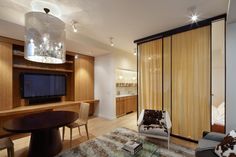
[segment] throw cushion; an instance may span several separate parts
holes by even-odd
[[[224,139],[220,144],[216,146],[215,151],[216,154],[220,157],[236,157],[236,134],[235,130],[232,130]]]
[[[148,125],[155,124],[159,125],[162,123],[160,122],[165,122],[164,119],[165,119],[164,115],[165,111],[151,110],[145,110],[144,114],[143,123],[144,125]]]
[[[145,110],[144,113],[143,121],[144,129],[147,130],[157,128],[159,128],[163,130],[167,133],[167,129],[165,117],[165,111],[151,110]]]

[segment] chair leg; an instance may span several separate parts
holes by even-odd
[[[11,157],[11,153],[10,148],[7,148],[7,153],[8,157]]]
[[[8,157],[14,157],[14,147],[11,147],[7,148],[7,153]]]
[[[70,148],[72,145],[72,128],[70,128]]]
[[[64,141],[65,131],[65,126],[63,126],[62,131],[62,141]]]
[[[86,123],[85,126],[87,137],[87,139],[89,139],[88,128]]]
[[[11,151],[11,157],[14,157],[14,146],[12,146]]]
[[[79,135],[81,136],[80,126],[78,126]]]
[[[168,149],[169,151],[170,139],[170,133],[168,133]]]

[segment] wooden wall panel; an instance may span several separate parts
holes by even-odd
[[[75,60],[75,74],[74,72],[75,78],[75,100],[87,100],[94,99],[94,59],[93,57],[85,56],[79,56],[79,58]]]
[[[196,140],[200,139],[203,131],[210,131],[210,65],[210,26],[206,26],[201,28],[178,34],[172,36],[172,125],[172,133],[180,136]]]
[[[0,110],[12,109],[12,101],[13,97],[12,90],[12,53],[12,45],[8,43],[0,42],[0,80]]]
[[[88,69],[89,77],[87,78],[88,80],[88,99],[94,99],[94,58],[90,58],[88,61]]]
[[[139,91],[139,112],[143,109],[156,109],[161,110],[162,108],[162,39],[158,40],[152,41],[146,43],[140,44],[138,48],[139,52]]]
[[[170,116],[171,116],[171,37],[167,37],[163,39],[163,95],[163,109],[166,111],[168,111]]]

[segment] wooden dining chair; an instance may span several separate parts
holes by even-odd
[[[0,139],[0,150],[7,149],[7,151],[8,157],[14,157],[14,144],[10,138],[7,137],[5,138]]]
[[[80,136],[81,135],[80,128],[80,126],[85,126],[86,134],[87,134],[87,138],[89,139],[88,128],[88,123],[89,109],[89,105],[90,107],[89,103],[82,103],[80,104],[79,115],[79,119],[76,121],[70,124],[66,125],[66,127],[70,128],[70,146],[72,143],[72,129],[74,128],[78,128],[79,132]],[[62,139],[64,140],[65,130],[65,126],[64,126],[62,131],[63,137]]]

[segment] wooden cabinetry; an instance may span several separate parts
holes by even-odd
[[[137,111],[137,96],[123,96],[125,97],[120,97],[116,98],[116,116],[119,117],[124,115],[128,113]]]
[[[78,59],[75,60],[75,67],[74,71],[75,77],[75,100],[84,100],[93,99],[94,97],[94,58],[89,56],[87,56],[79,55]]]
[[[20,85],[19,76],[21,72],[46,73],[56,73],[63,74],[67,75],[67,87],[66,96],[62,96],[62,101],[72,101],[76,100],[85,101],[94,99],[94,57],[83,55],[76,53],[67,51],[66,60],[66,64],[45,64],[33,62],[24,59],[24,42],[17,40],[0,36],[0,72],[1,70],[0,79],[0,111],[4,110],[17,108],[20,107],[24,107],[28,105],[28,101],[26,99],[22,99],[20,95]],[[88,103],[92,104],[91,105],[90,110],[90,116],[94,110],[94,101]],[[80,56],[75,61],[75,54]]]
[[[125,111],[125,103],[123,102],[125,102],[124,99],[125,98],[116,98],[116,116],[118,117],[126,114]]]
[[[2,42],[0,42],[0,72],[1,70],[0,79],[0,110],[2,110],[11,109],[12,107],[12,52],[12,45],[8,43]]]
[[[69,101],[74,100],[74,87],[73,89],[74,83],[74,73],[73,75],[74,69],[74,57],[75,56],[66,54],[66,62],[63,64],[45,64],[29,61],[24,58],[24,47],[23,45],[19,45],[13,44],[12,47],[10,54],[12,55],[13,69],[13,87],[17,90],[13,90],[13,108],[21,106],[26,106],[28,105],[28,101],[24,99],[21,98],[20,91],[20,86],[19,79],[20,73],[24,72],[37,73],[55,73],[64,74],[67,76],[67,80],[66,85],[67,83],[66,96],[62,99]]]
[[[94,98],[94,57],[82,55],[79,55],[78,59],[75,59],[74,74],[74,82],[75,90],[74,97],[76,101],[87,100],[95,99]],[[90,108],[89,113],[91,116],[94,112],[94,103],[90,103]]]
[[[18,45],[13,44],[12,48],[13,54],[13,67],[14,69],[31,70],[48,71],[58,72],[73,73],[74,67],[74,56],[70,55],[66,55],[66,62],[63,64],[50,64],[40,63],[29,61],[24,58],[24,46]]]

